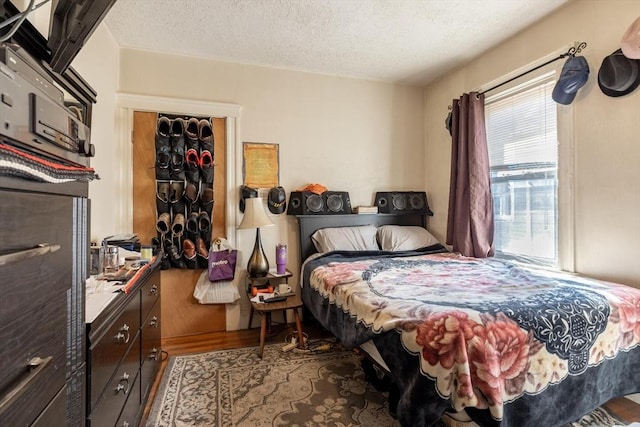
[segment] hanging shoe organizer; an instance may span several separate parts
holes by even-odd
[[[211,241],[211,220],[213,212],[214,144],[215,139],[210,118],[189,117],[158,113],[155,138],[156,220],[157,237],[153,244],[163,249],[165,256],[162,261],[162,269],[177,268],[207,268],[208,254]]]

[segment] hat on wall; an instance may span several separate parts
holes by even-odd
[[[621,49],[624,55],[625,56],[630,59],[640,59],[640,17],[638,17],[632,24],[623,36],[621,43]]]
[[[579,89],[586,84],[588,79],[590,70],[586,59],[582,56],[572,56],[567,59],[564,65],[559,78],[552,92],[552,99],[556,102],[563,105],[568,105],[572,103],[576,96]]]
[[[270,189],[268,196],[268,207],[271,213],[275,214],[279,214],[284,212],[286,208],[286,193],[284,188],[280,186]]]
[[[623,54],[621,48],[604,58],[599,70],[598,77],[598,83],[601,90],[605,95],[613,97],[618,97],[626,95],[634,91],[640,84],[640,60],[630,59]]]
[[[245,209],[245,199],[258,197],[258,190],[244,185],[242,185],[240,189],[240,198],[239,207],[240,211],[244,213]]]

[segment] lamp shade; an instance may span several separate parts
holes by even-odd
[[[249,198],[245,200],[245,211],[241,222],[238,227],[238,229],[245,229],[258,228],[266,226],[274,225],[274,224],[266,213],[262,198]]]

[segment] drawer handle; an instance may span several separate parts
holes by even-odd
[[[158,350],[157,348],[153,348],[150,353],[148,358],[151,360],[157,361],[158,359]]]
[[[152,295],[158,295],[158,287],[155,283],[150,289],[149,293]]]
[[[0,401],[0,415],[6,410],[26,392],[31,384],[53,359],[53,355],[43,359],[39,357],[32,358],[28,363],[26,367],[30,372],[21,382],[16,385],[16,387],[3,397]]]
[[[126,421],[127,420],[123,421],[122,427],[128,427],[131,425]]]
[[[125,372],[124,372],[122,377],[119,381],[118,385],[115,389],[115,393],[118,394],[122,390],[125,395],[129,393],[130,389],[130,385],[129,380],[130,375]],[[125,386],[123,382],[127,384]]]
[[[50,244],[42,243],[33,248],[5,254],[0,256],[0,266],[44,255],[50,253],[58,251],[60,249],[60,245],[54,244]]]
[[[128,343],[130,338],[129,327],[127,324],[124,324],[114,338],[116,342]]]
[[[159,324],[157,316],[153,316],[151,320],[150,321],[150,325],[151,327],[155,327],[157,328]]]

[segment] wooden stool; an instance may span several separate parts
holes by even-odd
[[[300,315],[297,309],[303,306],[303,303],[297,295],[288,296],[285,301],[270,303],[259,303],[251,302],[252,310],[249,321],[249,326],[250,328],[254,309],[261,315],[260,346],[258,356],[262,359],[264,345],[267,332],[267,321],[272,312],[283,310],[285,318],[286,320],[286,310],[291,309],[293,310],[296,325],[298,340],[298,345],[303,345],[304,340]]]

